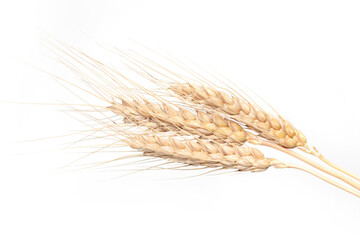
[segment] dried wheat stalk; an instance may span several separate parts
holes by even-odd
[[[165,159],[169,162],[180,163],[186,166],[202,166],[208,168],[258,172],[266,170],[271,166],[278,168],[295,168],[309,173],[360,198],[360,178],[353,174],[333,164],[326,159],[314,148],[309,147],[306,137],[288,121],[265,110],[249,98],[228,89],[218,88],[201,76],[180,63],[174,62],[181,68],[190,73],[192,77],[188,77],[164,67],[155,61],[133,52],[127,52],[116,49],[110,50],[119,55],[129,69],[139,77],[155,84],[161,88],[154,91],[142,86],[127,76],[74,48],[57,40],[47,42],[59,60],[68,67],[78,76],[85,87],[80,87],[66,80],[56,77],[60,82],[82,90],[106,103],[104,107],[89,106],[98,111],[109,111],[121,118],[121,122],[113,120],[109,117],[104,118],[109,121],[101,120],[93,116],[88,116],[95,122],[101,124],[101,130],[106,136],[115,138],[124,145],[141,152],[145,156],[149,156],[160,159]],[[298,159],[312,167],[343,182],[342,184],[308,168],[291,164],[272,158],[265,157],[261,151],[253,146],[267,146],[283,152]],[[316,156],[332,168],[324,166],[291,149],[299,148],[306,153]]]

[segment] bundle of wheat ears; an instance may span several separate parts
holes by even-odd
[[[71,91],[78,89],[85,95],[76,95],[83,100],[83,104],[75,104],[71,107],[87,107],[87,110],[75,109],[98,126],[89,125],[92,132],[87,137],[102,133],[100,138],[110,140],[109,144],[104,145],[101,149],[113,147],[117,151],[124,147],[126,151],[134,151],[139,153],[94,164],[96,166],[124,159],[130,159],[135,163],[152,161],[157,164],[144,169],[209,169],[209,172],[231,170],[235,172],[262,172],[271,167],[283,169],[292,168],[304,171],[360,198],[360,178],[330,162],[314,147],[309,146],[303,133],[274,110],[267,111],[243,91],[237,90],[216,76],[209,73],[205,76],[179,61],[167,55],[155,54],[177,69],[162,65],[152,58],[148,58],[133,51],[126,51],[115,48],[106,48],[110,52],[116,55],[130,73],[125,74],[118,68],[109,66],[91,57],[79,50],[62,42],[56,41],[44,41],[59,61],[70,68],[80,81],[76,84],[72,81],[53,75],[56,80]],[[259,150],[265,147],[273,148],[291,156],[304,163],[300,165],[291,164],[265,155]],[[98,100],[103,104],[94,104],[84,100],[86,94]],[[145,81],[154,88],[145,87]],[[133,160],[141,156],[141,160]]]

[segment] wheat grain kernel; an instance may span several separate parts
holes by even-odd
[[[243,132],[233,132],[231,136],[230,134],[230,138],[231,138],[237,142],[245,142],[247,139],[247,135]]]
[[[194,93],[196,99],[200,100],[202,99],[206,99],[207,97],[207,95],[205,91],[199,88],[200,89],[196,89],[195,95]]]
[[[222,92],[218,92],[218,95],[221,100],[226,104],[229,105],[234,103],[233,99],[228,95],[226,93]]]
[[[207,114],[201,111],[197,111],[197,116],[200,121],[200,122],[204,123],[208,123],[212,122],[212,120],[210,116],[210,115]]]
[[[229,114],[234,115],[235,115],[239,114],[241,110],[239,105],[237,104],[233,104],[229,105],[224,105],[224,111]]]
[[[195,120],[196,118],[197,117],[188,110],[181,108],[179,109],[182,117],[186,120]]]
[[[218,133],[219,133],[225,137],[231,136],[230,135],[234,132],[228,127],[220,127],[216,130],[215,134]]]
[[[281,129],[281,125],[279,121],[273,117],[271,117],[269,122],[270,122],[271,127],[276,130],[280,130]]]
[[[258,122],[257,121],[256,126],[262,130],[267,131],[269,131],[271,128],[269,123],[267,122]]]
[[[163,104],[163,108],[165,113],[168,115],[172,117],[178,116],[178,112],[172,107],[168,104]]]
[[[248,150],[250,150],[253,156],[255,156],[255,158],[260,158],[258,159],[263,158],[264,158],[264,154],[259,150],[255,148],[251,148]]]
[[[213,118],[213,123],[217,125],[219,127],[228,127],[228,125],[225,119],[219,115],[214,115]]]
[[[223,102],[220,98],[214,97],[210,97],[210,98],[206,100],[208,104],[215,107],[219,107],[223,106]]]
[[[249,104],[244,101],[241,101],[240,104],[241,109],[246,115],[250,114],[251,110],[251,108]]]
[[[265,113],[262,111],[257,111],[256,113],[256,117],[258,121],[262,122],[266,122],[267,119]]]
[[[273,135],[278,139],[282,139],[286,137],[286,135],[284,131],[282,130],[275,130],[274,132],[273,130]]]

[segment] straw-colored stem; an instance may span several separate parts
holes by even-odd
[[[348,177],[343,175],[338,172],[324,166],[305,157],[300,154],[285,148],[281,146],[271,142],[264,140],[260,140],[259,139],[258,144],[276,149],[292,156],[304,162],[321,171],[341,180],[345,182],[360,191],[360,184],[352,179]]]
[[[314,171],[304,167],[290,164],[287,164],[288,169],[289,168],[292,168],[304,171],[309,173],[331,184],[343,190],[356,196],[360,198],[360,193],[357,191],[353,189],[338,183]]]
[[[326,164],[331,167],[359,181],[360,181],[360,177],[353,173],[331,162],[322,155],[315,147],[311,148],[310,146],[306,145],[305,144],[304,148],[298,148],[301,150],[307,153],[317,157]]]
[[[359,181],[360,181],[360,177],[339,166],[333,163],[326,159],[323,155],[320,154],[316,156],[318,157],[318,158],[328,165],[341,172]]]

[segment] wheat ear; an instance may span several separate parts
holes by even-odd
[[[283,119],[275,117],[259,108],[248,101],[237,96],[230,96],[226,93],[215,89],[209,86],[201,86],[191,83],[178,83],[170,86],[169,89],[179,96],[193,103],[204,105],[228,115],[232,118],[246,125],[250,128],[258,132],[261,136],[274,141],[283,146],[289,148],[293,148],[299,146],[305,146],[307,141],[305,136],[300,131],[295,129],[289,122]]]
[[[236,146],[231,146],[224,144],[214,143],[203,140],[192,140],[186,139],[182,140],[174,137],[162,137],[154,135],[143,135],[139,136],[128,137],[125,142],[132,148],[140,150],[145,154],[168,159],[171,161],[175,161],[190,165],[200,165],[210,167],[215,167],[236,169],[240,171],[248,171],[257,172],[266,170],[270,165],[275,164],[279,165],[281,163],[278,160],[268,159],[256,148]]]
[[[159,131],[167,131],[175,133],[181,133],[185,135],[197,135],[201,137],[210,139],[214,141],[242,144],[247,140],[247,134],[239,124],[234,121],[225,118],[217,114],[207,113],[203,111],[197,110],[195,114],[188,110],[183,108],[176,109],[167,103],[157,104],[149,102],[130,102],[122,100],[122,103],[114,103],[109,108],[115,113],[124,116],[126,121],[132,122],[136,125],[142,126]]]

